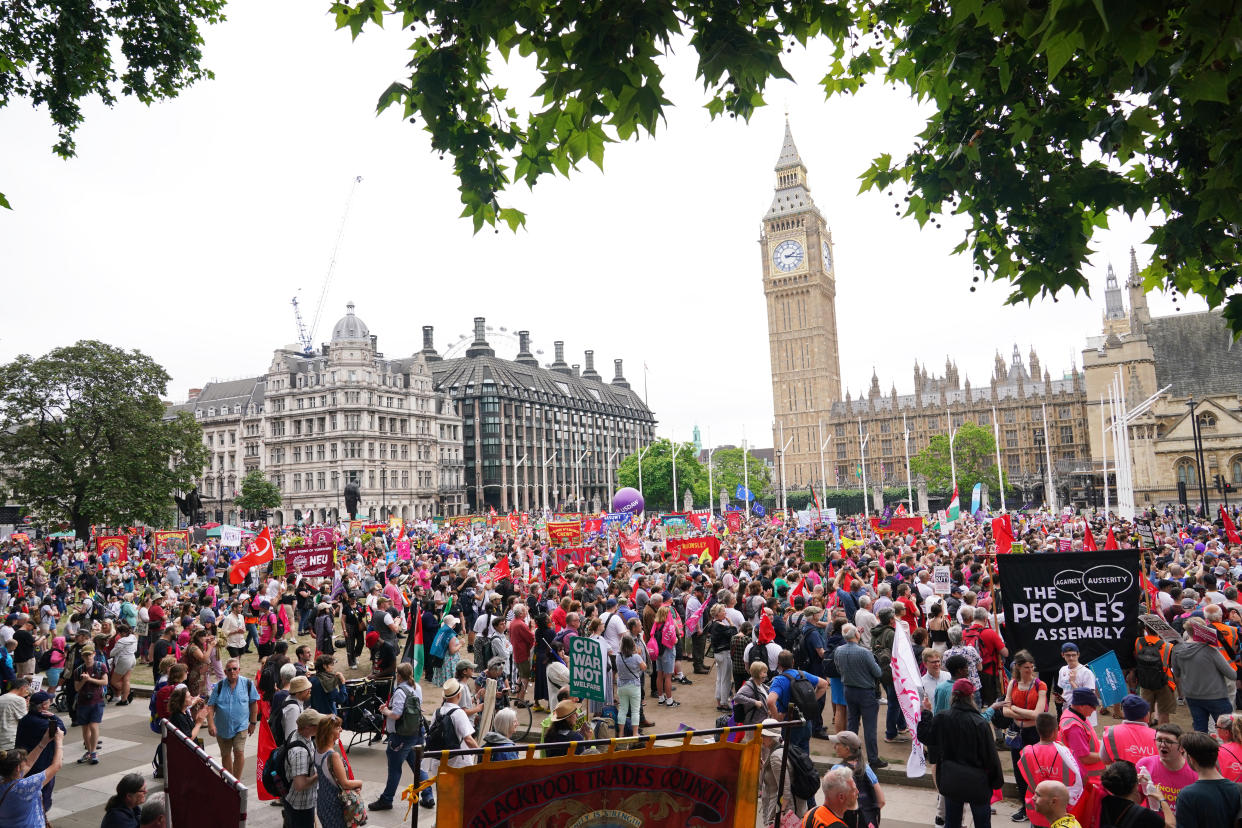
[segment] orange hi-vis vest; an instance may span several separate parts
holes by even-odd
[[[1076,774],[1075,769],[1065,763],[1060,753],[1054,745],[1039,743],[1034,745],[1028,745],[1021,751],[1018,762],[1018,771],[1026,781],[1028,787],[1025,796],[1025,804],[1028,815],[1035,813],[1033,803],[1035,787],[1041,782],[1051,780],[1059,781],[1069,788],[1074,786]]]
[[[1229,625],[1222,622],[1214,622],[1210,625],[1217,631],[1218,642],[1213,646],[1220,652],[1232,669],[1237,670],[1237,647],[1238,643],[1236,630]]]
[[[1067,707],[1061,717],[1058,740],[1065,744],[1065,737],[1068,732],[1075,728],[1081,729],[1087,738],[1090,753],[1100,753],[1100,741],[1093,728],[1087,723],[1078,717],[1071,709]],[[1075,756],[1086,778],[1097,777],[1101,775],[1106,766],[1103,762],[1089,763],[1085,762],[1082,757]]]
[[[1141,722],[1126,722],[1106,728],[1102,739],[1103,744],[1102,757],[1106,765],[1122,759],[1135,764],[1143,757],[1157,754],[1154,729]]]

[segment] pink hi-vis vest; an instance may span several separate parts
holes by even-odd
[[[1142,757],[1156,755],[1155,731],[1147,725],[1140,723],[1123,723],[1106,728],[1104,732],[1102,757],[1106,763],[1123,760],[1136,764]]]
[[[1070,729],[1080,728],[1086,735],[1090,753],[1100,753],[1099,739],[1093,728],[1067,708],[1060,719],[1059,741],[1065,744],[1065,736]],[[1105,767],[1103,763],[1088,764],[1080,757],[1074,757],[1079,763],[1083,772],[1086,777],[1096,777],[1100,776]]]

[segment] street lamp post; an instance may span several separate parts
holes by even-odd
[[[910,431],[907,425],[906,415],[903,414],[903,436],[907,482],[909,509],[910,514],[914,515],[916,512],[912,494],[912,487],[909,452],[909,445]]]
[[[786,462],[786,454],[788,447],[793,441],[792,437],[786,442],[783,436],[783,421],[779,424],[779,433],[782,444],[780,451],[780,473],[781,495],[781,510],[787,510]]]
[[[543,491],[543,505],[545,512],[550,509],[549,501],[548,468],[555,460],[558,454],[558,450],[553,450],[552,454],[543,461],[543,476],[544,480]]]
[[[386,502],[386,486],[387,480],[386,461],[381,461],[380,465],[381,469],[382,496],[381,509],[381,521],[387,523],[388,512]]]
[[[832,438],[831,433],[826,440],[823,435],[823,424],[821,419],[818,424],[819,451],[820,459],[821,483],[821,497],[826,491],[826,471],[824,455],[824,451]]]

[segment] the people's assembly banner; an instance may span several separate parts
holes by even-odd
[[[684,745],[571,757],[490,761],[462,768],[441,767],[437,783],[437,825],[441,828],[551,828],[629,826],[648,828],[693,828],[707,825],[722,828],[752,828],[756,825],[759,772],[759,739],[744,744],[727,742]]]
[[[997,556],[1005,617],[1005,639],[1011,653],[1021,648],[1031,651],[1041,672],[1061,665],[1060,649],[1066,641],[1078,644],[1081,661],[1085,664],[1108,652],[1116,652],[1123,666],[1131,666],[1137,631],[1141,588],[1139,582],[1139,549]]]

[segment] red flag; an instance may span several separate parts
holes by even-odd
[[[834,568],[832,561],[829,561],[828,578],[831,582],[831,580],[835,579],[835,575]]]
[[[790,592],[788,597],[791,604],[796,596],[807,594],[805,588],[807,579],[803,576]]]
[[[1085,525],[1084,546],[1084,551],[1097,551],[1098,549],[1097,545],[1089,524],[1089,523]]]
[[[1231,544],[1242,544],[1242,536],[1240,536],[1232,520],[1222,503],[1219,508],[1226,535]]]
[[[641,578],[636,578],[633,586],[631,592],[630,599],[630,603],[631,607],[634,607],[636,603],[636,597],[639,586],[641,582]]]
[[[237,584],[242,582],[249,570],[255,566],[271,562],[274,558],[274,552],[269,529],[265,526],[254,540],[248,546],[246,554],[237,560],[229,570],[229,577],[230,583]]]
[[[1012,531],[1010,515],[1006,514],[992,520],[992,532],[993,540],[996,546],[996,554],[1008,554],[1011,550],[1012,544],[1014,539]]]
[[[506,555],[490,569],[486,577],[489,583],[494,585],[498,581],[511,578],[509,559]]]
[[[1113,528],[1109,527],[1105,546],[1105,550],[1116,550],[1120,548],[1114,536]]]
[[[547,583],[546,565],[546,557],[542,556],[540,557],[539,574],[540,583],[545,584]]]
[[[1148,607],[1153,611],[1158,611],[1159,606],[1158,599],[1158,591],[1156,587],[1148,578],[1144,572],[1140,571],[1140,583],[1142,587],[1146,592],[1148,596]]]
[[[880,578],[880,568],[876,567],[873,578],[872,590],[878,594],[878,589]]]

